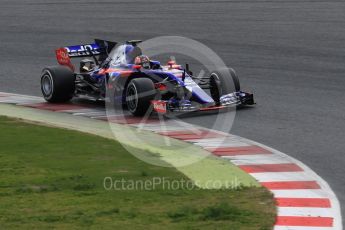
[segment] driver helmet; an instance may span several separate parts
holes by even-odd
[[[143,68],[148,69],[150,68],[150,60],[148,56],[144,55],[139,55],[141,56],[137,56],[135,59],[135,65],[141,65]]]

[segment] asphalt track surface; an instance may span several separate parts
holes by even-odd
[[[60,46],[78,44],[96,37],[122,41],[133,39],[144,39],[165,35],[176,35],[188,37],[200,41],[212,49],[230,66],[236,69],[241,78],[242,88],[254,92],[258,103],[254,108],[238,110],[231,132],[267,145],[286,153],[300,160],[310,167],[328,182],[339,198],[344,214],[345,200],[345,134],[345,2],[333,0],[324,1],[302,0],[279,0],[189,1],[149,1],[102,1],[0,0],[0,91],[11,92],[32,95],[40,95],[39,84],[39,76],[43,66],[55,64],[54,49]],[[199,116],[192,118],[186,118],[185,121],[210,127],[215,116]]]

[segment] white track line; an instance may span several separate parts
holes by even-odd
[[[73,114],[78,116],[79,115],[83,115],[85,114],[99,112],[97,113],[102,112],[104,113],[102,114],[105,114],[105,110],[100,108],[101,109],[93,108],[85,108],[83,109],[76,109],[68,110],[64,110],[64,112],[73,113]]]
[[[16,104],[20,105],[33,104],[44,102],[41,100],[27,99],[23,98],[11,97],[0,97],[0,103]]]
[[[156,132],[159,133],[157,132],[172,131],[182,131],[184,130],[183,127],[172,127],[166,126],[167,127],[161,126],[159,127],[155,126],[141,125],[143,126],[136,125],[132,125],[135,127],[139,127],[145,130],[150,131]]]
[[[333,227],[310,227],[302,226],[304,227],[298,226],[276,226],[275,225],[274,230],[338,230],[340,229],[336,229]]]
[[[271,190],[271,191],[274,195],[274,197],[281,198],[329,198],[329,194],[325,191],[321,189],[289,189],[285,190]]]
[[[79,112],[75,112],[71,111],[73,112],[68,111],[69,113],[73,113],[74,116],[80,116],[91,117],[104,116],[106,115],[105,111],[89,111]]]
[[[292,162],[287,159],[276,155],[264,154],[259,154],[257,155],[248,155],[228,156],[224,156],[221,158],[228,159],[234,164],[237,165],[249,165],[268,164],[279,164],[288,163]]]
[[[228,137],[221,137],[217,138],[201,139],[196,139],[188,140],[188,142],[191,142],[196,145],[203,147],[236,147],[251,146],[246,143],[238,141],[236,138]]]
[[[308,174],[309,173],[303,172],[265,172],[263,173],[250,173],[250,175],[260,182],[279,182],[298,181],[313,181],[316,179]]]
[[[333,217],[334,215],[332,209],[328,208],[321,208],[293,207],[278,207],[278,216],[293,216],[312,217]]]
[[[193,132],[201,132],[191,126],[181,126],[181,124],[172,122],[168,120],[161,123],[153,124],[133,124],[132,126],[136,127],[140,127],[140,128],[148,131],[159,132],[178,131],[183,131],[190,130]]]

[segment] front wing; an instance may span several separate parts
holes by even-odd
[[[253,94],[241,91],[225,95],[220,98],[220,105],[214,105],[208,106],[196,105],[187,100],[176,101],[156,100],[151,101],[154,111],[160,114],[178,113],[199,112],[221,110],[238,106],[253,105],[255,104]]]

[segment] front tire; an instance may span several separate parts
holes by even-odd
[[[41,89],[44,99],[49,102],[54,103],[65,102],[69,101],[73,98],[75,89],[75,76],[73,72],[69,68],[62,66],[56,66],[52,67],[47,67],[43,69],[41,77]]]
[[[225,69],[223,70],[215,71],[211,73],[210,78],[210,92],[211,96],[218,106],[220,103],[220,97],[227,94],[240,91],[240,83],[239,79],[237,75],[233,69]]]
[[[156,95],[156,90],[154,84],[152,80],[148,78],[137,78],[132,80],[131,80],[127,87],[126,92],[126,104],[129,111],[135,116],[143,116],[148,113],[151,106],[151,100],[154,100]]]

